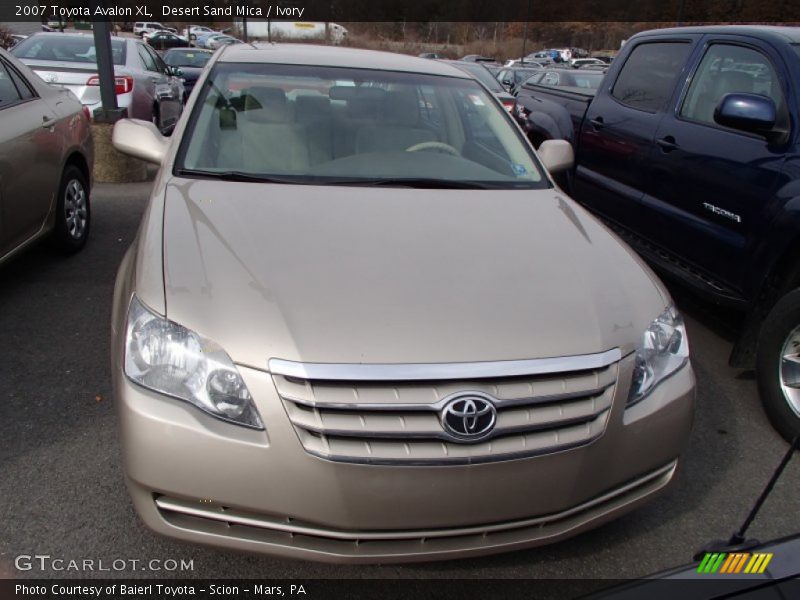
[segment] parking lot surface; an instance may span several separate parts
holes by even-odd
[[[70,258],[59,257],[40,244],[0,269],[0,523],[0,577],[89,577],[94,576],[352,578],[605,578],[636,577],[688,562],[699,547],[711,539],[728,537],[740,524],[787,447],[767,421],[759,402],[753,376],[726,366],[737,319],[699,301],[678,289],[672,289],[687,322],[698,385],[696,421],[677,484],[666,494],[631,515],[562,543],[535,549],[468,560],[400,566],[337,566],[290,561],[209,549],[157,537],[144,528],[133,511],[122,480],[115,414],[111,400],[108,342],[111,300],[115,271],[138,226],[151,184],[101,185],[94,187],[93,230],[86,250]],[[792,462],[749,532],[753,536],[766,540],[800,531],[797,490],[800,483],[800,459]],[[15,557],[24,554],[43,554],[70,560],[192,560],[193,571],[143,571],[130,568],[109,572],[16,570]]]

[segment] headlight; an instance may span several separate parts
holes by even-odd
[[[632,383],[628,400],[628,406],[632,405],[646,397],[660,382],[680,369],[689,361],[689,348],[684,325],[682,319],[674,307],[670,307],[665,312],[652,322],[644,334],[641,346],[636,352]]]
[[[189,402],[217,418],[254,428],[263,429],[263,424],[244,381],[228,355],[218,344],[184,327],[152,313],[134,296],[129,307],[125,351],[125,373],[134,382],[154,391]]]

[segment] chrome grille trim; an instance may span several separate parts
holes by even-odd
[[[362,411],[379,412],[385,411],[392,412],[396,411],[411,412],[439,412],[448,401],[448,397],[443,398],[439,401],[431,404],[391,403],[380,404],[374,403],[361,403],[357,404],[339,403],[323,403],[310,400],[288,394],[282,393],[281,397],[285,400],[310,408],[323,409],[332,409],[344,411]],[[547,404],[562,402],[584,397],[602,394],[615,385],[614,381],[600,387],[584,392],[573,392],[533,397],[523,397],[511,399],[495,399],[494,404],[499,409],[514,407]],[[469,393],[470,389],[464,392]]]
[[[274,385],[302,447],[308,454],[325,460],[356,464],[407,465],[456,465],[511,460],[559,452],[591,444],[604,434],[611,414],[619,371],[619,362],[599,367],[518,376],[470,377],[462,379],[391,379],[387,380],[301,379],[293,375],[271,374]],[[491,402],[496,413],[494,429],[478,439],[468,440],[455,435],[442,422],[443,410],[455,400],[465,396],[482,397]],[[575,360],[574,364],[603,364],[611,357],[620,355],[619,351],[584,361]],[[364,367],[383,367],[379,365],[360,365]]]
[[[650,484],[656,484],[659,489],[671,481],[677,467],[677,460],[585,502],[557,513],[542,516],[499,523],[441,529],[398,531],[389,530],[379,531],[353,531],[334,529],[296,521],[290,517],[282,519],[221,506],[203,505],[196,501],[182,500],[158,495],[153,499],[160,513],[184,515],[235,525],[240,525],[277,531],[294,535],[304,535],[352,542],[386,540],[417,540],[459,537],[473,535],[484,535],[535,526],[541,527],[588,511]]]
[[[621,349],[615,348],[605,352],[594,354],[523,360],[459,363],[375,364],[353,363],[304,363],[272,358],[268,360],[268,369],[271,374],[307,380],[348,381],[390,381],[465,380],[551,374],[604,368],[622,359]]]

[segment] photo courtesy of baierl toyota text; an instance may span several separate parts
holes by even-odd
[[[6,0],[0,8],[0,599],[304,599],[696,600],[800,598],[800,5],[772,0],[573,0],[565,3],[428,0]]]

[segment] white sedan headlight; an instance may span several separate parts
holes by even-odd
[[[662,381],[683,367],[689,361],[689,346],[682,318],[674,307],[670,307],[650,324],[643,337],[642,344],[636,352],[632,383],[628,399],[628,406],[635,404],[644,398]]]
[[[125,373],[134,382],[154,391],[191,403],[212,416],[244,426],[263,429],[263,424],[245,383],[227,353],[216,343],[180,325],[152,313],[134,296],[129,307],[125,351]]]

